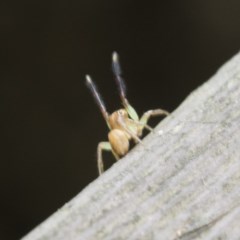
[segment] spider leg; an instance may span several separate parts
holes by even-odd
[[[152,132],[155,130],[147,124],[144,124],[140,122],[134,122],[137,124],[141,126],[143,130],[143,128],[145,128],[151,132]]]
[[[124,130],[128,133],[135,142],[135,143],[139,143],[143,145],[144,147],[144,145],[141,139],[134,133],[125,126],[123,126]]]
[[[112,151],[113,154],[117,160],[119,159],[118,155],[113,151],[111,146],[109,142],[105,141],[106,142],[101,142],[98,144],[97,151],[97,162],[99,174],[100,176],[104,171],[104,165],[102,155],[102,151]]]
[[[142,141],[138,136],[137,132],[136,132],[132,129],[130,128],[132,127],[127,124],[126,123],[124,120],[125,119],[119,118],[118,118],[117,122],[118,120],[118,122],[124,130],[135,142],[136,143],[142,143],[140,144],[144,145]],[[135,124],[137,123],[137,125],[139,121],[137,121],[130,119],[129,121]],[[142,125],[141,123],[138,124]]]
[[[122,72],[119,60],[119,56],[118,56],[117,52],[113,52],[112,59],[112,68],[115,78],[117,85],[119,89],[120,96],[123,105],[126,110],[131,118],[136,121],[139,121],[139,117],[137,113],[133,107],[130,104],[127,99],[126,94],[126,86],[124,80],[122,76]]]
[[[147,124],[147,123],[151,117],[159,116],[163,115],[168,116],[169,114],[170,113],[165,110],[161,109],[157,109],[153,110],[150,110],[144,113],[140,119],[139,121],[139,125],[141,125],[140,128],[140,132],[142,132],[143,128],[145,128],[151,131],[153,131],[153,129],[148,125]]]
[[[109,115],[106,109],[105,105],[99,92],[96,86],[89,75],[86,75],[86,84],[87,86],[90,90],[93,95],[94,98],[96,102],[99,107],[102,114],[109,128],[110,128],[109,123]]]

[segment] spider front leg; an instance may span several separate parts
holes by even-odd
[[[101,175],[104,171],[104,167],[102,155],[102,151],[111,151],[117,160],[119,159],[118,155],[115,153],[114,152],[111,146],[110,142],[101,142],[98,144],[97,153],[97,160],[99,175]]]
[[[144,127],[145,128],[151,131],[154,130],[146,123],[149,121],[150,117],[160,116],[163,115],[168,116],[169,114],[170,113],[165,110],[161,109],[157,109],[153,110],[150,110],[144,113],[140,119],[139,122],[141,125],[140,130],[141,128],[141,133]]]

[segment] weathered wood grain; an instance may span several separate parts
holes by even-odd
[[[148,135],[144,140],[144,146],[138,145],[123,159],[117,163],[108,171],[89,185],[77,196],[26,236],[23,240],[49,239],[53,240],[78,239],[88,240],[155,239],[240,239],[240,55],[238,54],[226,64],[207,82],[191,94],[176,111],[158,125],[154,133]]]

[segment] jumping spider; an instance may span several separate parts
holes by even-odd
[[[89,75],[86,75],[86,83],[93,95],[110,130],[108,137],[109,141],[99,142],[97,150],[97,160],[99,175],[103,174],[104,168],[102,154],[103,150],[107,151],[111,151],[117,160],[118,160],[123,156],[129,151],[129,141],[132,140],[136,143],[141,142],[140,138],[142,134],[144,128],[149,129],[147,130],[152,131],[151,127],[147,125],[149,118],[153,116],[166,115],[170,114],[167,111],[160,109],[146,111],[140,119],[135,110],[129,103],[126,97],[126,89],[124,81],[122,77],[122,73],[117,52],[113,52],[112,59],[112,69],[115,76],[115,79],[118,86],[121,99],[124,108],[118,110],[109,115],[104,104],[100,95],[94,83]]]

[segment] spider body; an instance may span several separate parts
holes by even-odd
[[[140,136],[142,135],[141,127],[140,127],[130,118],[129,117],[127,112],[125,109],[121,109],[117,111],[116,111],[110,115],[109,120],[109,124],[111,129],[118,129],[125,132],[128,137],[129,141],[131,138],[131,136],[130,131],[133,135]]]
[[[117,156],[117,158],[120,157],[124,156],[129,150],[129,142],[130,138],[128,134],[126,132],[119,129],[114,129],[110,131],[108,135],[108,139],[111,145],[111,147],[113,151]]]
[[[113,72],[115,76],[116,81],[119,88],[120,95],[122,102],[124,108],[120,109],[116,111],[111,114],[108,113],[95,85],[89,75],[86,75],[86,81],[87,85],[90,89],[96,101],[99,106],[103,116],[110,130],[108,137],[109,142],[100,142],[97,149],[98,161],[98,168],[99,174],[102,174],[104,170],[102,155],[103,150],[107,151],[111,151],[117,160],[126,155],[129,150],[129,143],[132,139],[136,143],[141,142],[140,138],[142,135],[143,129],[145,128],[152,131],[151,127],[147,125],[149,118],[153,116],[166,115],[170,114],[167,111],[160,109],[146,111],[140,119],[135,110],[129,103],[126,97],[126,90],[124,81],[121,75],[121,70],[119,62],[117,53],[114,51],[112,60]]]
[[[116,155],[120,157],[124,156],[129,150],[129,141],[134,138],[132,136],[140,137],[142,134],[142,130],[129,116],[126,110],[124,109],[119,109],[119,110],[112,113],[109,117],[109,125],[111,130],[108,135],[108,138],[112,148]]]

